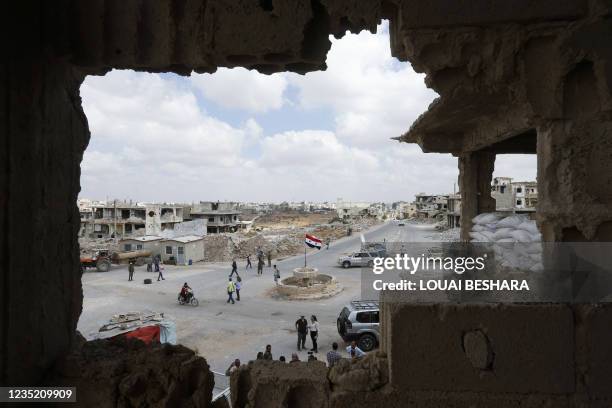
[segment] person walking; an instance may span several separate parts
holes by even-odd
[[[329,250],[330,244],[330,240],[328,237],[326,240],[326,250]]]
[[[238,275],[238,271],[237,264],[235,259],[233,259],[232,264],[232,270],[229,276],[232,277],[235,272],[237,276]]]
[[[156,255],[153,260],[155,269],[155,272],[159,272],[160,270],[160,260],[158,256]]]
[[[164,280],[165,280],[163,273],[164,269],[165,269],[163,264],[159,265],[157,265],[157,269],[158,273],[157,281]]]
[[[272,250],[269,250],[267,253],[268,267],[271,267],[272,266],[271,262],[272,256]]]
[[[135,270],[134,266],[134,262],[131,260],[130,259],[128,268],[129,276],[128,281],[133,281],[134,270]]]
[[[242,280],[240,276],[237,276],[237,279],[235,285],[236,297],[236,301],[240,301],[240,292],[242,285]]]
[[[230,277],[228,282],[227,287],[228,298],[227,303],[230,303],[235,304],[235,302],[233,298],[233,294],[234,294],[236,288],[234,282],[233,282],[231,277]]]
[[[336,363],[342,359],[341,355],[338,352],[338,344],[334,341],[332,345],[332,350],[329,351],[326,356],[329,368],[333,367]]]
[[[252,256],[249,253],[246,258],[247,264],[246,263],[246,268],[244,269],[252,269],[252,265],[250,257]]]
[[[317,343],[319,328],[319,324],[315,315],[311,315],[311,324],[307,327],[310,331],[310,335],[312,343],[312,349],[309,351],[313,351],[314,353],[318,353],[318,347]]]
[[[297,332],[298,337],[297,342],[297,351],[301,351],[302,348],[305,348],[306,337],[308,330],[308,323],[304,316],[303,315],[295,322],[295,325]]]
[[[280,278],[280,273],[279,268],[278,270],[276,263],[274,266],[274,280],[276,285],[278,286]]]

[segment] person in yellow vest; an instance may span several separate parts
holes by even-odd
[[[230,276],[229,281],[227,287],[228,298],[227,303],[230,303],[235,304],[235,302],[233,298],[233,295],[236,289],[234,282],[233,282],[231,277]]]

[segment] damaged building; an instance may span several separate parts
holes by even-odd
[[[174,229],[175,224],[183,222],[183,215],[184,207],[180,205],[158,204],[145,204],[119,201],[115,200],[110,202],[91,202],[79,205],[81,225],[79,236],[90,238],[133,237],[148,235],[160,235],[162,231]]]
[[[515,182],[511,177],[494,177],[491,186],[491,196],[495,201],[495,209],[499,212],[526,213],[535,213],[538,200],[537,182],[533,181],[527,181]]]
[[[200,202],[196,204],[192,204],[188,216],[190,220],[194,220],[201,219],[206,220],[208,233],[235,232],[240,226],[239,214],[240,215],[239,203],[233,202]]]
[[[419,218],[435,218],[440,219],[444,217],[447,211],[448,205],[448,195],[434,195],[423,193],[418,193],[415,197],[414,205],[416,209],[416,216]]]
[[[496,210],[490,189],[496,154],[537,154],[538,163],[538,197],[536,217],[545,242],[612,241],[612,2],[601,0],[533,1],[474,0],[469,2],[402,0],[225,1],[221,0],[98,1],[30,1],[7,2],[3,10],[5,21],[0,107],[3,147],[0,151],[0,230],[1,290],[0,381],[2,385],[76,385],[82,406],[108,401],[108,406],[211,406],[213,379],[204,358],[181,346],[87,343],[75,332],[83,297],[78,259],[80,165],[90,134],[78,90],[86,75],[102,75],[114,68],[176,73],[213,72],[219,67],[240,66],[266,73],[288,71],[302,73],[324,69],[330,34],[340,37],[347,31],[375,30],[383,18],[389,20],[392,56],[412,64],[439,96],[399,140],[419,145],[424,152],[453,154],[458,161],[461,198],[461,232],[465,240],[475,215]],[[233,407],[446,407],[600,407],[612,405],[611,304],[555,302],[549,303],[381,304],[381,351],[361,361],[344,363],[329,371],[312,363],[279,366],[276,362],[253,362],[231,376]]]
[[[459,193],[455,193],[449,195],[447,199],[447,224],[449,228],[456,228],[460,227],[461,213],[461,196]]]

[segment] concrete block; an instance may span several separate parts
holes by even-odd
[[[402,2],[402,27],[410,28],[442,27],[468,25],[485,25],[512,21],[519,22],[557,20],[572,20],[585,16],[587,12],[587,2],[582,0],[545,1],[517,0],[510,1],[498,0],[472,0],[468,2],[457,2],[441,0],[422,1],[418,0],[412,0]]]
[[[576,340],[577,356],[581,364],[578,365],[580,384],[585,387],[587,394],[594,398],[612,398],[612,331],[609,326],[612,319],[612,304],[600,304],[598,305],[581,305],[577,307],[577,330]]]
[[[363,393],[341,393],[333,392],[330,401],[330,408],[352,408],[360,406],[372,408],[378,407],[391,408],[523,408],[570,408],[570,397],[563,395],[532,395],[497,393],[427,391],[408,391],[396,389],[387,389],[382,391]]]
[[[533,305],[467,305],[445,304],[438,305],[416,304],[385,304],[383,314],[385,324],[390,323],[392,327],[386,329],[386,350],[390,364],[390,382],[394,388],[414,390],[472,391],[559,394],[573,392],[575,388],[574,373],[574,327],[572,310],[568,306],[547,304]]]
[[[236,408],[247,407],[277,407],[281,406],[296,407],[319,407],[324,408],[328,407],[330,386],[327,377],[327,367],[322,361],[293,363],[284,363],[277,361],[258,360],[241,367],[237,372],[232,373],[231,382],[232,405]]]

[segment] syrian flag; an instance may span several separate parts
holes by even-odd
[[[316,248],[320,250],[322,246],[322,241],[318,238],[312,235],[306,234],[305,237],[305,244],[310,247],[312,248]]]

